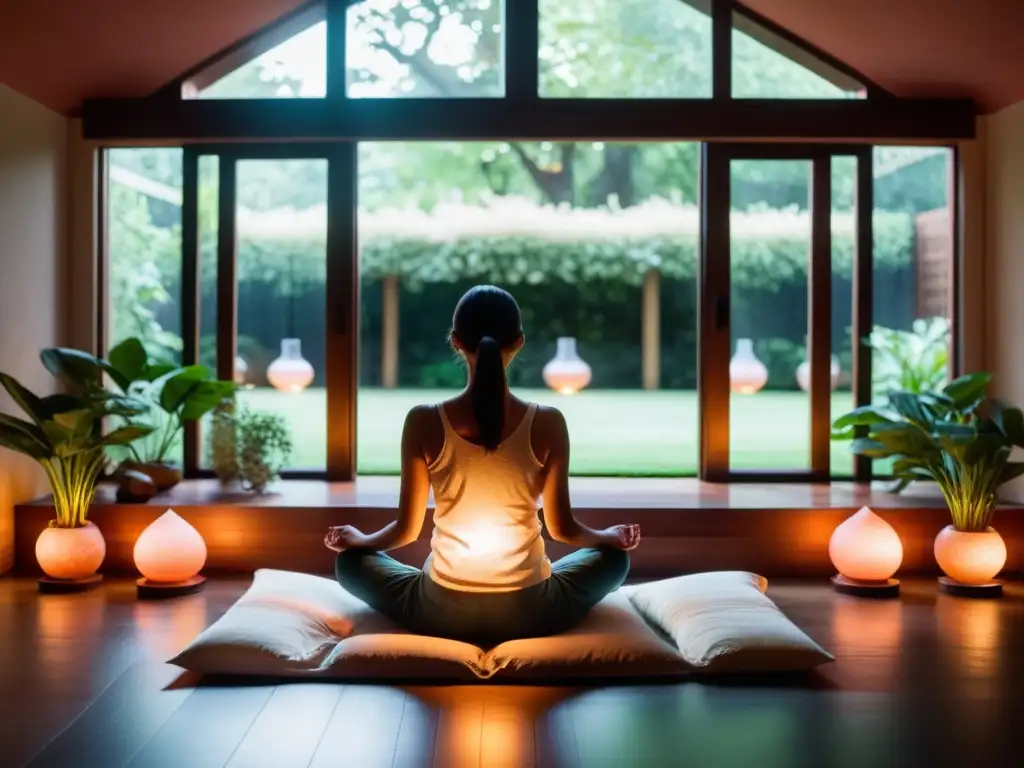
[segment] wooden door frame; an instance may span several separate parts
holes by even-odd
[[[830,375],[831,341],[831,160],[836,157],[853,157],[857,159],[853,280],[853,338],[860,341],[870,333],[872,318],[872,233],[873,191],[872,147],[863,145],[790,143],[780,144],[710,142],[703,145],[701,168],[701,242],[700,265],[698,385],[700,451],[699,477],[712,482],[827,482],[832,479],[829,445],[831,397]],[[729,363],[731,356],[731,255],[730,232],[731,192],[730,168],[733,160],[799,160],[811,163],[810,199],[811,235],[808,274],[808,358],[810,362],[811,402],[810,469],[785,472],[733,470],[730,465],[730,410]],[[853,387],[854,406],[871,402],[870,348],[861,343],[853,343]],[[853,478],[859,481],[870,480],[870,463],[857,458]]]
[[[182,300],[183,364],[198,364],[201,308],[198,202],[198,165],[200,156],[219,157],[217,278],[217,376],[225,380],[233,380],[238,334],[237,308],[236,165],[241,160],[278,160],[323,159],[328,162],[326,254],[326,407],[327,447],[324,470],[292,470],[281,473],[284,478],[349,481],[355,478],[356,389],[358,382],[358,295],[356,225],[356,144],[339,142],[320,143],[297,142],[250,144],[193,144],[184,146],[182,229]],[[201,446],[198,423],[186,423],[184,468],[186,477],[209,477],[214,473],[200,467]]]

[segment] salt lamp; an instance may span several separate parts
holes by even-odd
[[[577,393],[588,385],[591,381],[592,373],[590,366],[578,356],[576,345],[576,339],[572,337],[563,337],[557,339],[556,355],[544,367],[542,374],[545,383],[554,390],[562,394],[568,395]]]
[[[301,339],[290,338],[281,340],[281,355],[269,365],[266,373],[269,383],[278,390],[292,392],[302,392],[312,383],[315,373],[313,367],[301,354]]]
[[[838,526],[833,533],[829,545],[829,557],[840,574],[833,578],[833,584],[841,591],[857,594],[870,594],[878,596],[898,593],[898,581],[892,578],[902,562],[903,550],[901,541],[894,528],[866,506]]]
[[[198,591],[205,580],[199,573],[206,561],[207,552],[204,540],[196,529],[172,510],[170,508],[142,532],[134,545],[134,563],[144,578],[137,581],[140,596],[169,596]]]
[[[754,394],[764,387],[768,379],[768,371],[766,366],[755,356],[752,339],[744,338],[738,340],[735,353],[729,364],[730,387],[736,394],[750,395]]]

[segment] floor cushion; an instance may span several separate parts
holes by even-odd
[[[671,638],[682,657],[694,670],[708,673],[738,671],[753,672],[805,670],[833,660],[832,656],[792,623],[766,594],[767,580],[752,573],[732,571],[694,574],[648,583],[627,589],[630,600],[644,618]]]
[[[704,574],[705,582],[683,582],[676,579],[623,588],[605,598],[576,629],[551,637],[509,641],[488,650],[457,641],[411,634],[397,626],[340,587],[333,579],[281,571],[259,570],[250,589],[219,619],[170,661],[186,669],[205,674],[332,677],[347,679],[422,679],[472,682],[494,678],[504,680],[562,680],[568,678],[680,676],[696,669],[713,671],[737,669],[748,662],[756,669],[795,668],[799,636],[812,648],[818,647],[784,617],[762,591],[757,576],[736,573]],[[744,584],[778,614],[764,613],[759,623],[710,609],[694,589],[700,584],[733,600],[734,611],[750,612],[751,604],[734,599]],[[788,663],[773,667],[764,660],[782,658],[755,652],[736,633],[746,628],[761,640],[782,641],[791,654]],[[801,656],[806,669],[831,658],[819,648],[818,653]],[[688,614],[697,620],[698,630],[688,637],[680,624]],[[685,641],[682,653],[675,644],[680,636]],[[778,619],[792,627],[786,632]],[[680,608],[680,600],[692,607]]]

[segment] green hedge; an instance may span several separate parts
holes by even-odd
[[[554,278],[570,283],[613,280],[639,286],[646,271],[655,267],[670,280],[696,277],[699,241],[697,234],[591,242],[565,242],[518,236],[457,239],[450,242],[374,236],[360,242],[359,264],[361,277],[371,280],[395,274],[409,287],[469,280],[491,282],[509,286],[536,285]],[[289,278],[293,285],[324,280],[324,239],[304,237],[292,239],[241,239],[239,246],[239,280],[277,281],[282,291],[289,290]],[[735,285],[764,289],[806,273],[810,238],[786,236],[733,237],[732,278]],[[905,268],[912,264],[913,220],[909,214],[880,212],[874,216],[875,266],[880,269]],[[855,242],[848,232],[833,236],[833,270],[850,272]],[[205,277],[213,279],[215,265],[207,259]]]

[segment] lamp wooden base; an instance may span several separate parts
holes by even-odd
[[[851,579],[840,574],[832,577],[831,581],[836,591],[845,594],[861,597],[876,598],[893,598],[899,596],[899,580],[892,578],[876,581],[863,581]]]
[[[46,576],[38,578],[38,592],[45,594],[62,594],[82,592],[95,588],[102,583],[104,577],[100,574],[94,574],[91,576],[80,579],[56,579]]]
[[[980,585],[970,585],[961,583],[950,578],[944,576],[938,578],[940,591],[951,596],[975,598],[998,598],[1002,596],[1002,584],[998,582],[992,582]]]
[[[181,582],[155,582],[145,578],[137,579],[137,596],[141,599],[167,599],[192,594],[202,590],[206,581],[205,577],[198,575]]]

